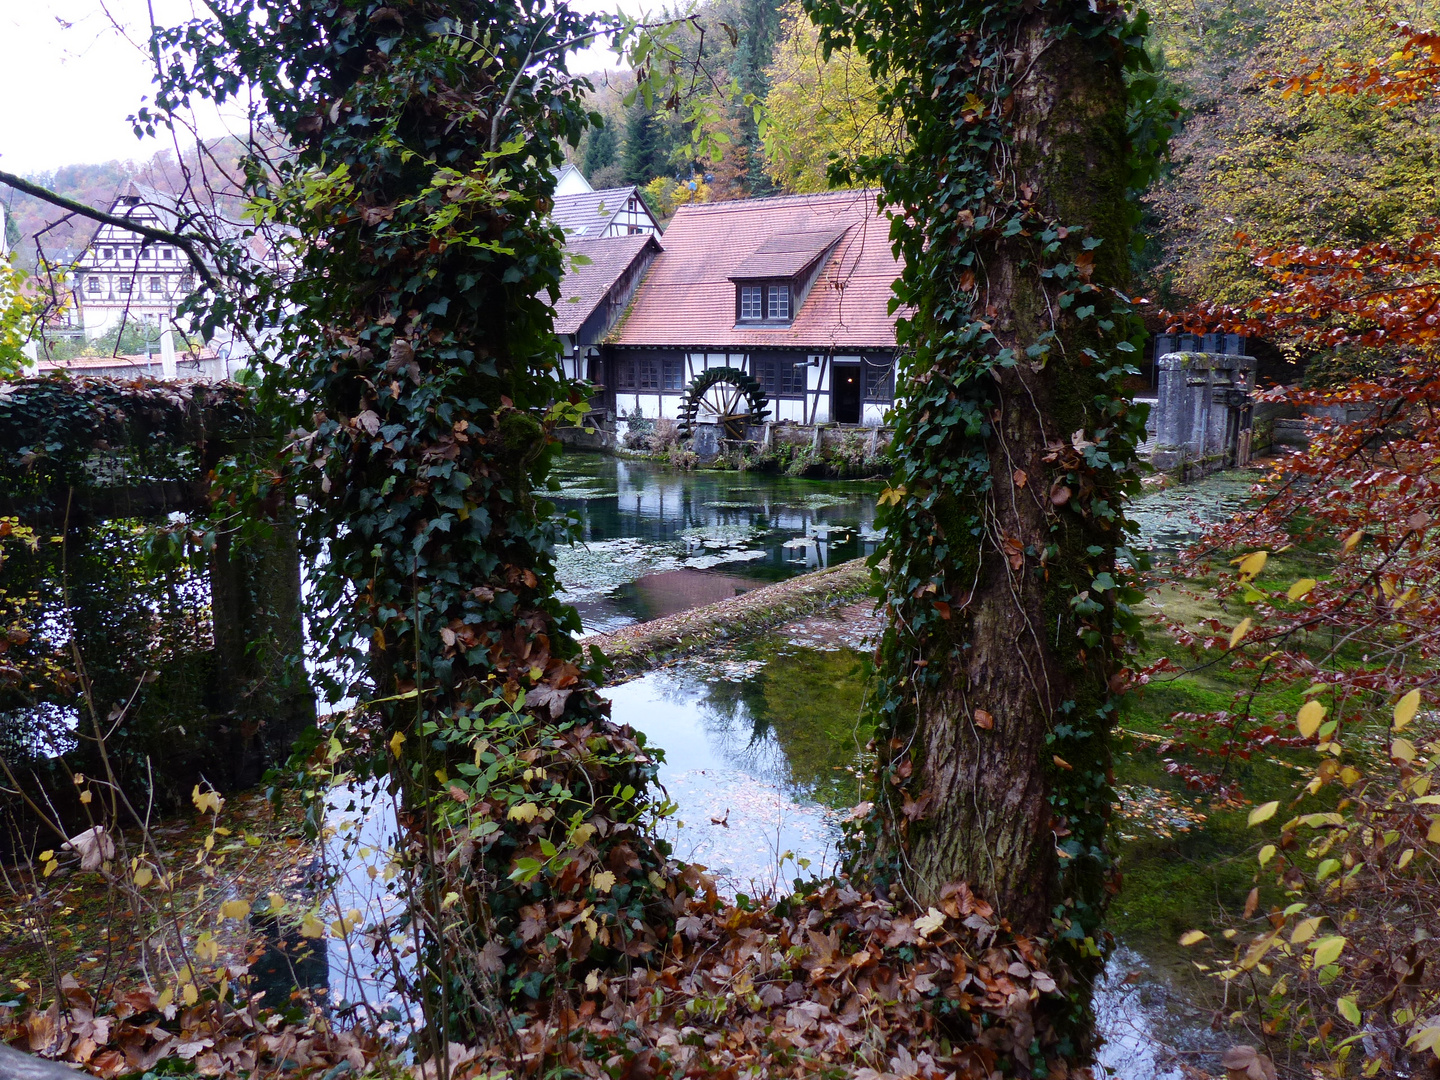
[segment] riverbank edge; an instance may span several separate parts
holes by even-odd
[[[706,648],[760,634],[792,620],[860,599],[869,592],[873,577],[864,557],[755,589],[729,599],[657,619],[581,638],[582,656],[593,662],[596,658],[591,650],[599,650],[612,664],[609,685],[617,684]]]

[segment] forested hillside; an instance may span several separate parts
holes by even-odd
[[[1276,85],[1275,77],[1324,64],[1329,70],[1387,55],[1396,47],[1391,25],[1403,20],[1432,30],[1440,19],[1440,4],[1432,0],[1388,0],[1360,5],[1349,0],[1151,0],[1155,29],[1151,55],[1186,109],[1183,127],[1173,142],[1171,166],[1149,195],[1149,246],[1145,269],[1150,289],[1172,308],[1205,301],[1241,302],[1254,296],[1262,281],[1236,234],[1265,246],[1297,243],[1346,246],[1407,238],[1440,211],[1440,132],[1432,102],[1398,110],[1371,96],[1301,96]]]
[[[1139,265],[1144,289],[1172,310],[1205,301],[1239,302],[1252,296],[1262,283],[1237,237],[1265,245],[1302,241],[1342,245],[1404,238],[1440,211],[1440,130],[1431,104],[1399,111],[1371,98],[1288,95],[1273,77],[1315,65],[1366,61],[1392,47],[1391,24],[1403,21],[1430,28],[1440,23],[1440,0],[1383,0],[1359,6],[1346,0],[1152,0],[1151,56],[1184,111],[1168,167],[1148,197],[1147,244]],[[824,60],[816,31],[796,0],[705,0],[671,41],[687,57],[705,56],[693,93],[712,109],[705,127],[728,138],[722,160],[698,160],[684,112],[675,102],[631,100],[634,76],[623,70],[596,75],[592,104],[606,122],[588,131],[570,156],[597,188],[638,183],[662,219],[681,203],[822,190],[830,184],[829,165],[896,147],[904,138],[897,121],[877,113],[877,87],[865,63],[843,49]],[[184,181],[173,152],[163,151],[149,160],[73,165],[31,179],[90,204],[104,204],[130,179],[172,192]],[[30,197],[9,191],[4,197],[20,234],[20,259],[33,263],[35,234],[57,216]],[[50,255],[84,247],[90,227],[72,218],[52,227],[40,238]]]

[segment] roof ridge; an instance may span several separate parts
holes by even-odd
[[[802,193],[787,195],[760,196],[702,202],[688,202],[676,207],[677,213],[682,210],[700,211],[712,208],[727,208],[742,204],[751,205],[786,201],[793,202],[836,199],[848,196],[857,197],[873,196],[881,190],[877,188],[859,188],[855,189],[840,189],[824,192]]]

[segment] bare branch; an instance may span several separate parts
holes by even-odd
[[[224,291],[221,284],[196,250],[195,243],[196,237],[189,237],[139,223],[128,218],[102,211],[49,190],[13,174],[0,169],[0,182],[48,203],[100,223],[118,227],[155,241],[169,243],[182,250],[205,284],[217,294]]]

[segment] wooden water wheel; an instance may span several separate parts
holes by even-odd
[[[768,397],[755,379],[739,369],[728,367],[704,369],[687,388],[680,416],[680,428],[683,434],[691,435],[698,424],[712,424],[720,427],[723,439],[743,439],[746,425],[762,423],[768,410]]]

